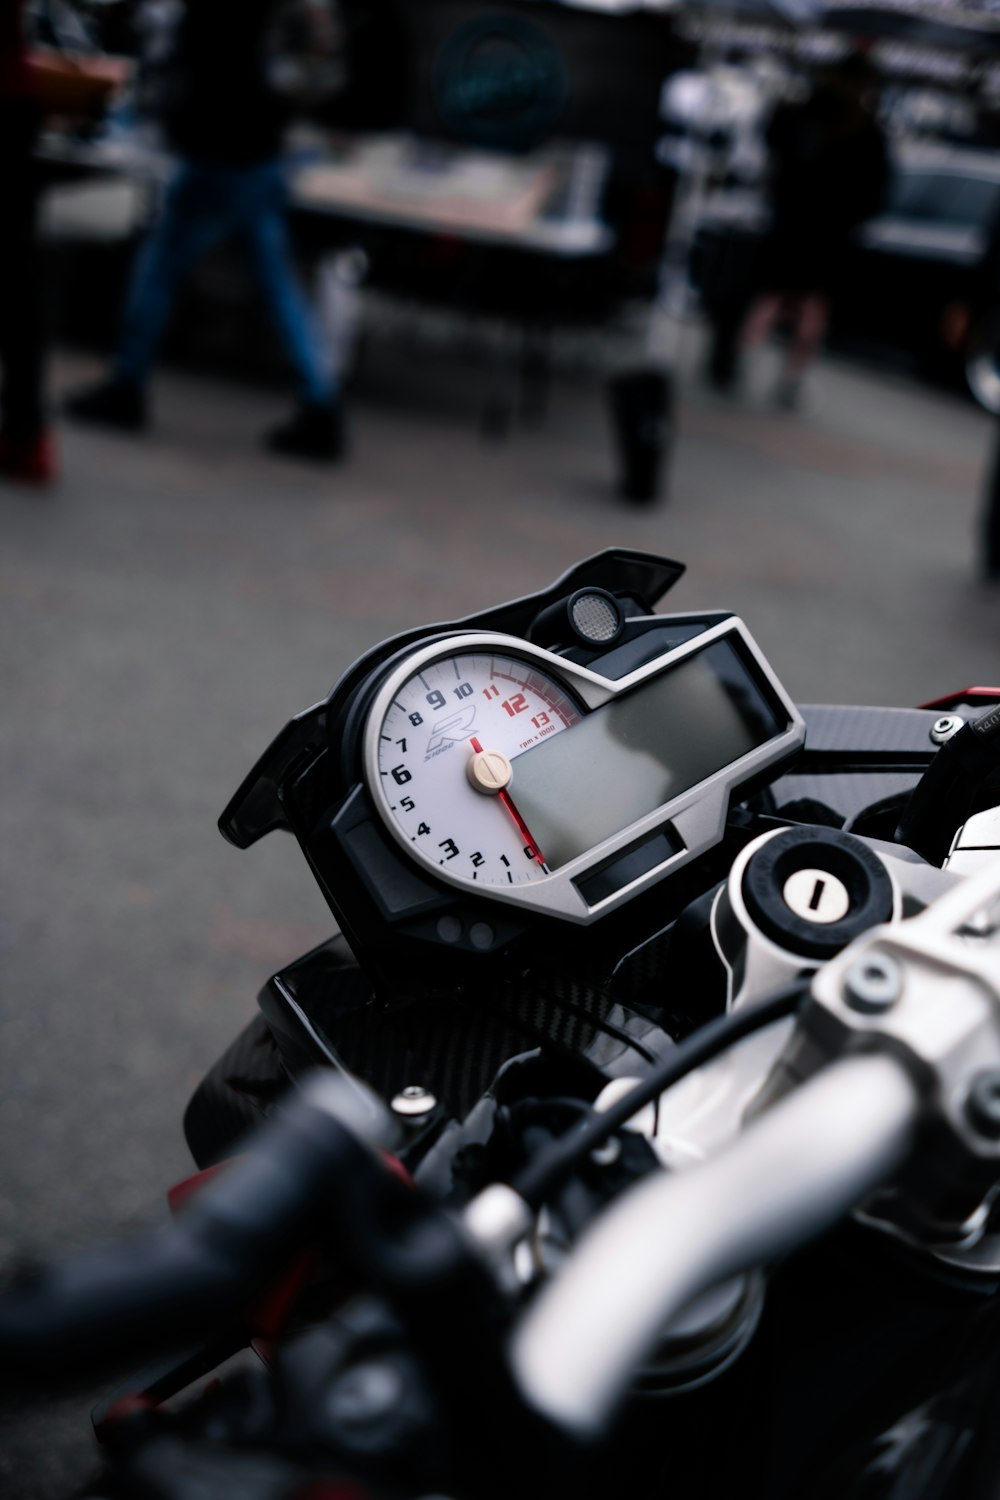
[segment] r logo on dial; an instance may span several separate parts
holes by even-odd
[[[441,657],[426,663],[397,689],[378,728],[376,799],[390,827],[415,858],[454,879],[482,885],[512,885],[543,878],[548,872],[544,856],[517,808],[517,759],[527,751],[580,720],[581,713],[562,685],[533,664],[487,651]]]

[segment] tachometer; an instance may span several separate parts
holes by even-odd
[[[521,754],[575,724],[582,714],[561,684],[531,662],[487,651],[459,652],[426,661],[396,688],[377,725],[371,726],[376,788],[390,827],[420,861],[445,871],[451,878],[487,885],[512,886],[538,879],[548,872],[544,853],[517,806],[517,759]]]

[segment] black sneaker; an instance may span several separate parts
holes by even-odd
[[[339,402],[327,403],[304,403],[290,420],[269,432],[265,438],[266,446],[275,453],[314,461],[333,462],[343,457],[346,447],[343,413]]]
[[[144,389],[132,382],[114,376],[68,397],[62,406],[67,415],[78,419],[127,431],[137,432],[145,428],[148,420],[147,406]]]

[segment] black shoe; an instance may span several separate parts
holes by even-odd
[[[290,420],[268,433],[265,438],[266,446],[276,453],[315,461],[334,462],[344,455],[346,444],[342,408],[337,402],[329,403],[304,403]]]
[[[145,394],[142,388],[132,382],[113,376],[107,380],[72,395],[64,403],[63,409],[71,417],[132,432],[140,431],[147,425],[148,417]]]

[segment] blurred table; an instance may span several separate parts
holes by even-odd
[[[573,258],[607,254],[615,245],[614,231],[600,218],[600,205],[606,181],[607,159],[601,147],[590,143],[556,143],[531,155],[515,156],[463,149],[409,135],[356,136],[335,142],[327,158],[299,166],[292,176],[292,200],[297,208],[355,222],[422,233],[454,235],[475,243],[506,246],[555,257]]]
[[[331,138],[320,158],[303,158],[293,172],[291,198],[297,224],[315,244],[359,247],[365,254],[366,284],[412,307],[445,308],[473,321],[486,320],[501,332],[500,344],[489,344],[488,392],[481,412],[484,429],[497,434],[508,430],[515,411],[540,413],[547,401],[550,333],[567,325],[593,327],[604,324],[615,298],[615,261],[620,236],[602,215],[611,166],[608,148],[591,141],[553,141],[535,152],[518,155],[470,149],[409,133]],[[336,307],[327,321],[335,343],[341,342]],[[350,365],[350,348],[345,346],[344,365]]]

